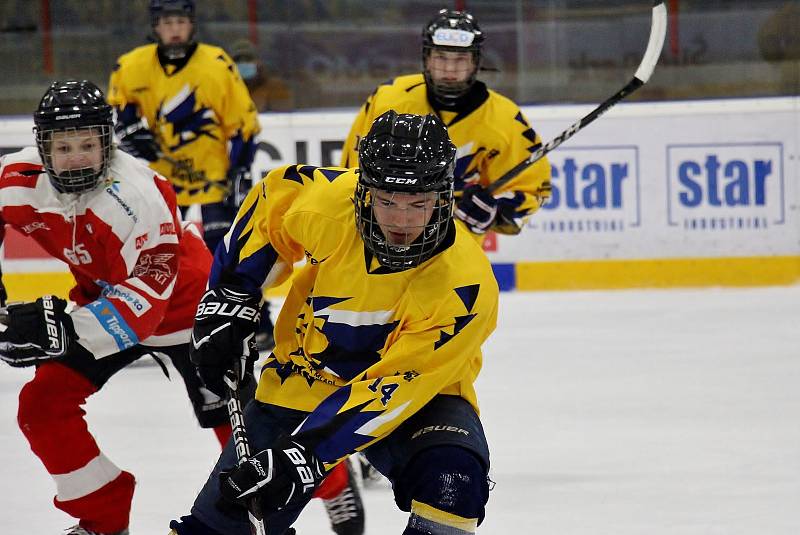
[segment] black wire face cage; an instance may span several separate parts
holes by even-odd
[[[467,48],[459,49],[455,47],[448,47],[425,45],[423,47],[423,72],[426,83],[432,91],[443,103],[447,104],[451,103],[468,92],[477,79],[477,74],[480,67],[481,54],[479,49],[475,48]],[[474,66],[470,75],[465,81],[455,82],[436,81],[433,76],[428,67],[428,58],[433,50],[449,52],[471,52],[473,57]]]
[[[93,189],[106,177],[110,161],[112,146],[111,125],[90,125],[85,127],[41,130],[35,127],[35,134],[37,147],[45,169],[55,189],[62,193],[82,193]],[[62,170],[57,172],[53,163],[53,137],[56,132],[63,132],[68,135],[81,136],[86,132],[90,133],[89,138],[98,138],[100,142],[101,159],[99,169],[94,166]]]
[[[382,266],[395,270],[401,270],[416,267],[433,256],[438,246],[443,242],[447,235],[448,228],[451,223],[454,203],[452,188],[442,191],[421,192],[416,195],[436,195],[431,215],[418,237],[411,244],[403,246],[390,244],[383,232],[373,211],[372,188],[361,183],[357,183],[354,202],[357,227],[367,249],[372,253]],[[407,231],[414,232],[414,228],[406,228]]]

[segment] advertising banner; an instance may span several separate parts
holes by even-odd
[[[621,104],[548,155],[552,165],[552,197],[548,203],[529,219],[523,232],[516,236],[490,235],[484,246],[492,262],[507,272],[511,265],[511,287],[535,289],[728,284],[785,284],[800,280],[800,97],[785,98]],[[337,165],[355,110],[264,114],[253,173],[256,178],[283,164]],[[551,139],[593,108],[589,105],[525,107],[523,111],[544,142]],[[0,120],[0,154],[33,143],[29,118]],[[12,234],[6,241],[5,259],[19,259],[26,270],[32,268],[29,259],[43,256],[41,251]],[[734,265],[740,274],[731,280],[719,272]],[[4,261],[4,271],[16,271],[12,262]],[[617,277],[602,272],[619,270]],[[569,282],[531,282],[561,279]]]

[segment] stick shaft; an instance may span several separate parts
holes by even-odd
[[[652,14],[650,35],[647,48],[635,75],[626,85],[613,95],[604,101],[593,110],[553,139],[539,148],[526,159],[518,164],[492,183],[486,188],[489,193],[493,193],[513,179],[526,169],[541,159],[548,153],[569,139],[612,107],[645,84],[649,79],[655,67],[662,49],[666,34],[667,11],[662,0],[654,0]]]

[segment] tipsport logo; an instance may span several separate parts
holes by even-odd
[[[641,221],[639,177],[639,151],[637,146],[616,146],[612,147],[572,147],[554,152],[548,155],[552,171],[551,179],[552,189],[551,197],[537,214],[529,220],[527,226],[539,232],[550,233],[620,233],[631,227],[638,227]]]
[[[690,231],[720,231],[765,230],[772,226],[785,224],[785,189],[783,167],[783,146],[779,143],[743,143],[739,144],[718,144],[672,145],[667,147],[668,225]]]

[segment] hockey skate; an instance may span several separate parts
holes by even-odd
[[[62,535],[129,535],[129,531],[127,528],[121,531],[113,533],[101,533],[85,529],[79,525],[74,526],[64,531]]]
[[[365,524],[365,515],[363,505],[352,466],[350,461],[346,461],[348,478],[347,485],[338,496],[323,501],[324,505],[329,517],[333,531],[338,535],[363,535]]]

